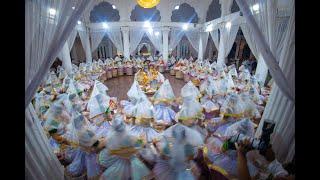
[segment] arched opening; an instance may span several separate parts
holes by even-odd
[[[221,17],[221,6],[219,2],[219,0],[212,0],[211,4],[210,4],[208,9],[206,18],[206,22],[211,21],[213,20]]]
[[[198,23],[198,16],[194,8],[188,4],[186,3],[184,3],[179,6],[179,9],[175,10],[172,11],[171,21],[174,22],[183,22],[194,23]]]
[[[100,3],[94,7],[90,13],[90,21],[91,23],[106,22],[112,22],[119,21],[120,19],[119,11],[118,10],[113,8],[112,6],[113,5],[108,2],[102,2]]]
[[[156,7],[150,8],[143,8],[138,5],[136,5],[134,9],[131,11],[131,15],[130,17],[131,21],[155,21],[157,22],[161,20],[160,12]]]

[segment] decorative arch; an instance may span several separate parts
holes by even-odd
[[[190,5],[186,3],[184,3],[179,5],[179,9],[177,10],[173,10],[172,12],[171,21],[174,22],[183,22],[194,23],[198,23],[199,20],[198,15],[195,10],[195,8]]]
[[[133,21],[155,21],[157,22],[161,20],[160,12],[156,7],[145,9],[147,8],[143,8],[138,5],[136,5],[134,9],[131,12],[130,20]]]
[[[240,11],[240,7],[239,9],[237,2],[234,0],[231,8],[231,13],[234,13]]]
[[[93,8],[90,13],[90,17],[89,18],[91,23],[108,22],[112,22],[119,21],[120,19],[119,11],[117,9],[113,9],[111,4],[108,2],[104,2],[106,1],[102,2],[93,7]]]
[[[208,9],[206,18],[206,22],[211,21],[213,20],[221,17],[221,6],[219,2],[219,0],[212,0],[211,4],[209,5],[209,9]]]

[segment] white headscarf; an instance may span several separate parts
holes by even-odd
[[[100,93],[93,97],[91,97],[89,101],[87,106],[89,111],[89,118],[92,118],[96,116],[101,114],[106,113],[109,107],[110,97],[104,94]]]
[[[156,92],[153,97],[155,101],[156,100],[172,100],[176,97],[175,96],[173,92],[173,90],[168,79],[164,81],[164,82]]]
[[[94,85],[93,92],[92,90],[91,97],[97,96],[95,95],[99,94],[100,94],[100,93],[108,96],[106,91],[108,91],[108,87],[104,85],[104,84],[97,80],[95,80]]]
[[[183,98],[191,96],[195,99],[198,97],[199,97],[200,93],[197,87],[195,86],[194,85],[190,80],[181,90],[181,95]]]

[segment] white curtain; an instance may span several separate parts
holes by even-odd
[[[216,30],[210,31],[210,33],[211,37],[217,50],[219,49],[219,29],[214,29]]]
[[[288,99],[281,91],[276,84],[274,84],[268,103],[266,107],[260,124],[257,131],[256,136],[260,136],[263,122],[266,119],[270,119],[275,121],[276,125],[271,142],[277,158],[282,162],[290,162],[295,154],[295,103]],[[286,30],[283,37],[283,41],[284,45],[279,57],[279,64],[293,90],[293,95],[295,95],[295,42],[295,8],[294,2],[292,2],[293,6],[288,24],[288,28]]]
[[[271,0],[267,1],[261,0],[249,0],[249,6],[255,4],[259,4],[259,12],[253,12],[254,17],[259,27],[259,28],[268,44],[270,48],[272,53],[278,62],[279,60],[279,56],[282,50],[284,45],[283,41],[284,33],[287,28],[289,18],[284,16],[289,14],[281,14],[282,11],[279,9],[277,9],[277,5],[278,1],[276,0]],[[265,62],[258,59],[258,63],[257,67],[256,74],[260,81],[264,83],[266,79],[268,71],[268,68]],[[285,11],[283,12],[289,13],[289,11]],[[280,14],[283,17],[279,17]]]
[[[58,55],[59,59],[63,60],[62,61],[62,65],[68,74],[72,72],[72,64],[71,59],[70,52],[74,43],[77,34],[77,30],[73,29],[67,41],[64,45],[62,49]]]
[[[187,38],[191,44],[192,46],[196,51],[197,53],[199,50],[199,46],[200,32],[197,30],[189,30],[191,31],[186,31],[185,33]]]
[[[216,60],[220,63],[225,63],[225,61],[233,45],[239,28],[239,25],[231,25],[231,27],[230,28],[224,27],[226,26],[220,27],[220,38],[218,56],[218,60]]]
[[[94,52],[98,47],[104,37],[106,33],[106,31],[104,30],[92,30],[90,31],[91,39],[91,52]]]
[[[74,4],[68,0],[27,0],[25,3],[25,88],[25,108],[29,104],[37,88],[40,84],[60,51],[67,40],[84,10],[92,3],[91,1],[81,0]],[[73,6],[77,7],[73,11]],[[47,10],[52,7],[52,10]]]
[[[199,43],[198,59],[204,60],[203,59],[204,53],[205,53],[208,40],[209,32],[200,32],[200,37],[199,41],[200,45]]]
[[[77,4],[73,4],[73,1],[65,0],[26,0],[25,3],[25,87],[25,148],[25,178],[30,179],[38,180],[47,179],[64,180],[64,169],[50,148],[48,141],[45,135],[35,112],[30,102],[36,90],[48,72],[48,70],[63,47],[75,26],[77,21],[86,8],[93,2],[91,1],[81,0],[77,1]],[[75,5],[75,9],[71,8]],[[49,11],[47,10],[53,8]]]
[[[170,35],[169,50],[170,51],[172,51],[178,44],[182,38],[185,33],[180,29],[171,29]]]
[[[162,32],[159,30],[154,30],[152,31],[147,31],[146,34],[154,46],[160,53],[161,55],[163,51],[163,45]],[[156,32],[160,34],[156,35]]]
[[[73,29],[67,41],[69,49],[70,52],[72,48],[75,40],[77,36],[77,32],[78,33],[76,29]]]
[[[248,26],[248,24],[244,23],[240,25],[242,31],[246,41],[247,42],[250,49],[253,54],[256,58],[257,60],[259,56],[259,54],[260,54],[256,44],[256,42],[252,35],[252,31],[251,30]]]
[[[129,35],[130,41],[129,40],[130,44],[130,53],[133,53],[139,44],[143,37],[145,33],[145,30],[142,28],[133,28],[135,29],[130,29]]]
[[[120,27],[116,27],[106,31],[107,34],[109,38],[117,49],[118,51],[123,52],[124,50],[123,45],[122,36],[121,32]]]
[[[48,142],[48,140],[45,134],[38,118],[32,105],[30,103],[25,112],[25,163],[26,175],[27,179],[38,180],[46,179],[59,180],[64,180],[64,169],[63,167],[56,157],[51,147]]]
[[[63,47],[58,56],[59,58],[60,60],[61,58],[63,68],[65,69],[68,74],[72,73],[72,66],[70,54],[70,50],[68,44],[68,42],[66,42]]]
[[[86,31],[82,30],[78,30],[79,35],[81,42],[82,45],[85,52],[86,58],[86,62],[92,62],[92,53],[90,47],[89,33]]]
[[[258,64],[256,68],[256,72],[257,72],[255,75],[258,81],[262,84],[264,84],[264,80],[266,79],[267,73],[268,70],[263,58],[258,49],[256,40],[254,39],[252,35],[252,31],[248,25],[247,23],[244,23],[240,25],[241,29],[251,51],[259,63]],[[261,73],[262,72],[264,73]]]

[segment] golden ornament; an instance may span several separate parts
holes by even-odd
[[[144,8],[152,8],[159,4],[160,2],[160,0],[137,0],[137,2],[139,5],[140,6]]]

